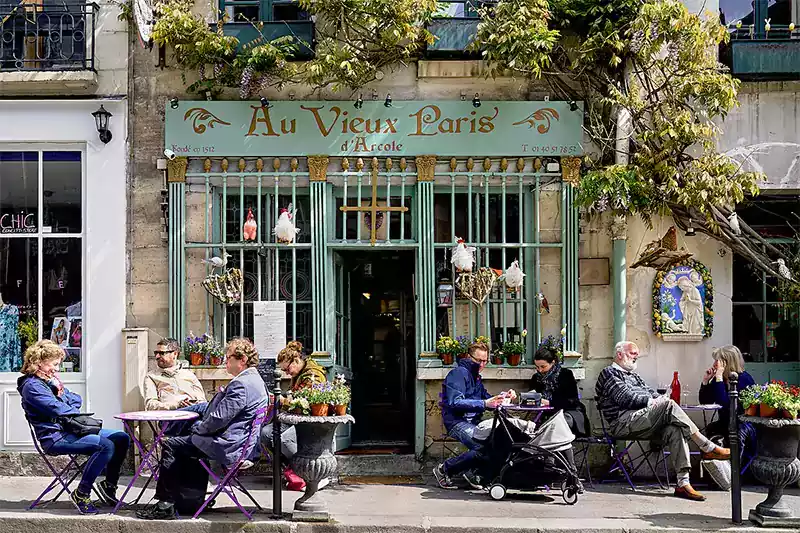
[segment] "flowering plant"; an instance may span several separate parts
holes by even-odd
[[[332,404],[334,399],[334,393],[333,395],[334,385],[328,381],[323,383],[314,383],[311,388],[302,389],[306,393],[304,394],[310,405],[321,404]]]
[[[458,355],[467,353],[470,345],[470,339],[466,336],[459,336],[455,338],[456,347],[455,345],[456,350],[455,354]]]
[[[543,348],[547,348],[553,352],[559,360],[563,360],[563,337],[558,338],[552,335],[550,335],[542,339],[537,348],[537,350]]]
[[[203,354],[206,364],[211,357],[222,357],[224,354],[222,346],[211,336],[206,333],[196,337],[191,331],[185,340],[184,347],[184,356],[188,359],[191,354]]]
[[[739,395],[739,398],[743,408],[747,409],[753,405],[757,405],[760,404],[760,397],[761,393],[766,386],[758,385],[752,385],[742,390]]]
[[[454,339],[448,336],[442,336],[437,339],[436,345],[436,349],[437,353],[442,354],[456,354],[460,353],[460,344]]]
[[[491,341],[489,337],[481,335],[477,336],[476,336],[473,342],[477,344],[484,344],[488,346],[492,345],[491,344]]]
[[[293,396],[286,401],[283,406],[284,410],[288,411],[292,411],[299,412],[307,416],[310,412],[310,404],[307,398],[301,397],[295,397]]]
[[[511,355],[523,354],[525,351],[525,347],[524,343],[520,342],[510,341],[506,341],[503,345],[502,351],[504,354]]]
[[[351,392],[350,387],[346,385],[346,381],[343,374],[337,374],[333,382],[332,399],[331,403],[334,405],[346,405],[350,403],[351,397]]]

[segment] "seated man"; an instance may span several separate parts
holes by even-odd
[[[500,406],[506,396],[513,398],[517,397],[513,390],[493,397],[487,392],[480,378],[480,371],[488,364],[489,350],[485,343],[474,343],[468,349],[468,357],[459,360],[457,366],[447,374],[443,385],[442,418],[448,435],[456,439],[469,449],[457,457],[448,459],[434,469],[433,473],[440,487],[446,489],[457,489],[452,480],[455,475],[463,474],[466,481],[475,488],[480,488],[480,480],[468,471],[477,467],[481,458],[479,451],[481,445],[474,437],[475,431],[485,409]]]
[[[268,405],[268,395],[263,381],[256,368],[260,357],[251,341],[239,337],[230,341],[226,348],[226,370],[234,377],[225,389],[215,395],[204,414],[200,423],[193,426],[190,435],[171,437],[164,441],[159,474],[155,496],[158,502],[136,513],[142,519],[172,519],[176,517],[176,508],[183,514],[193,514],[202,504],[205,497],[207,479],[197,459],[207,457],[226,466],[236,463],[243,451],[248,456],[257,442],[257,435],[250,435],[252,424],[258,410]],[[249,450],[241,449],[249,436]]]
[[[678,481],[674,496],[696,501],[704,501],[706,497],[693,489],[689,481],[690,461],[689,438],[703,451],[703,459],[729,460],[730,451],[716,445],[701,434],[697,427],[680,407],[668,397],[658,395],[652,388],[648,387],[640,376],[635,372],[640,351],[635,343],[622,341],[615,346],[615,362],[602,370],[596,384],[596,397],[597,405],[608,426],[609,435],[617,438],[638,440],[660,438],[669,450]]]

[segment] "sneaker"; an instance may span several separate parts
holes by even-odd
[[[165,502],[158,502],[144,509],[138,510],[136,513],[137,518],[148,520],[172,520],[178,518],[173,504]]]
[[[700,493],[695,490],[690,484],[681,487],[677,487],[674,492],[674,496],[681,498],[693,501],[705,501],[706,497]]]
[[[703,460],[730,460],[730,449],[717,446],[711,452],[705,452],[701,455]]]
[[[81,514],[98,514],[98,510],[92,502],[90,497],[79,493],[76,489],[70,494],[70,498],[73,503]]]
[[[479,490],[483,490],[484,486],[480,477],[472,471],[469,471],[463,474],[464,480],[474,489]]]
[[[434,468],[433,473],[440,488],[448,490],[458,489],[453,483],[447,474],[444,469],[444,464],[440,464]]]
[[[300,492],[304,491],[306,485],[305,481],[301,478],[290,468],[286,468],[283,473],[285,479],[287,483],[287,489],[291,491],[296,491]]]
[[[324,478],[318,482],[318,490],[321,490],[326,487],[330,485],[330,479],[328,478]]]
[[[100,496],[102,501],[106,506],[113,507],[117,505],[118,501],[116,495],[117,487],[116,485],[112,485],[106,480],[95,483],[95,489]]]

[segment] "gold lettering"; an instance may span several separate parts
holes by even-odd
[[[256,136],[260,135],[265,136],[272,136],[279,137],[280,135],[275,132],[271,123],[271,119],[268,108],[264,106],[251,106],[253,113],[248,133],[244,136]],[[255,133],[259,123],[266,125],[267,133]],[[263,116],[259,118],[259,110]]]
[[[396,126],[398,119],[386,119],[386,129],[384,129],[383,133],[397,133]]]
[[[482,133],[489,133],[494,130],[494,126],[492,122],[499,114],[499,109],[496,107],[494,107],[494,115],[490,117],[488,116],[484,116],[479,119],[479,131]]]
[[[342,110],[336,106],[332,106],[329,110],[336,114],[329,128],[325,126],[324,121],[320,115],[319,111],[325,108],[324,106],[314,107],[307,107],[301,104],[300,108],[307,111],[310,111],[314,116],[316,124],[321,134],[325,137],[329,135],[338,121]]]
[[[439,123],[438,128],[439,132],[444,133],[454,133],[455,129],[454,128],[454,121],[449,118],[445,118]]]
[[[286,119],[281,119],[281,130],[283,134],[287,134],[292,133],[293,135],[296,131],[296,119],[291,119],[289,123],[289,127],[287,129]]]
[[[356,138],[354,143],[353,150],[355,152],[369,152],[369,149],[366,143],[364,136]]]
[[[350,120],[349,125],[349,129],[351,133],[356,134],[363,133],[363,131],[358,128],[364,123],[364,119],[359,117],[355,117]]]
[[[365,125],[366,133],[371,134],[379,133],[381,125],[381,119],[375,119],[374,123],[372,119],[367,119]]]
[[[441,117],[441,111],[436,105],[427,105],[420,109],[417,113],[409,115],[410,118],[416,117],[416,131],[408,136],[434,136],[438,133],[423,133],[423,124],[435,124]],[[426,110],[430,110],[427,113]]]
[[[457,123],[456,126],[456,133],[461,133],[461,124],[462,122],[469,123],[470,119],[466,117],[462,117],[460,118],[459,118]]]

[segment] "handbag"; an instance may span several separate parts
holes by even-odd
[[[102,420],[92,417],[93,413],[63,415],[57,418],[57,422],[61,425],[62,429],[67,432],[78,437],[82,437],[89,435],[99,434],[103,424]]]

